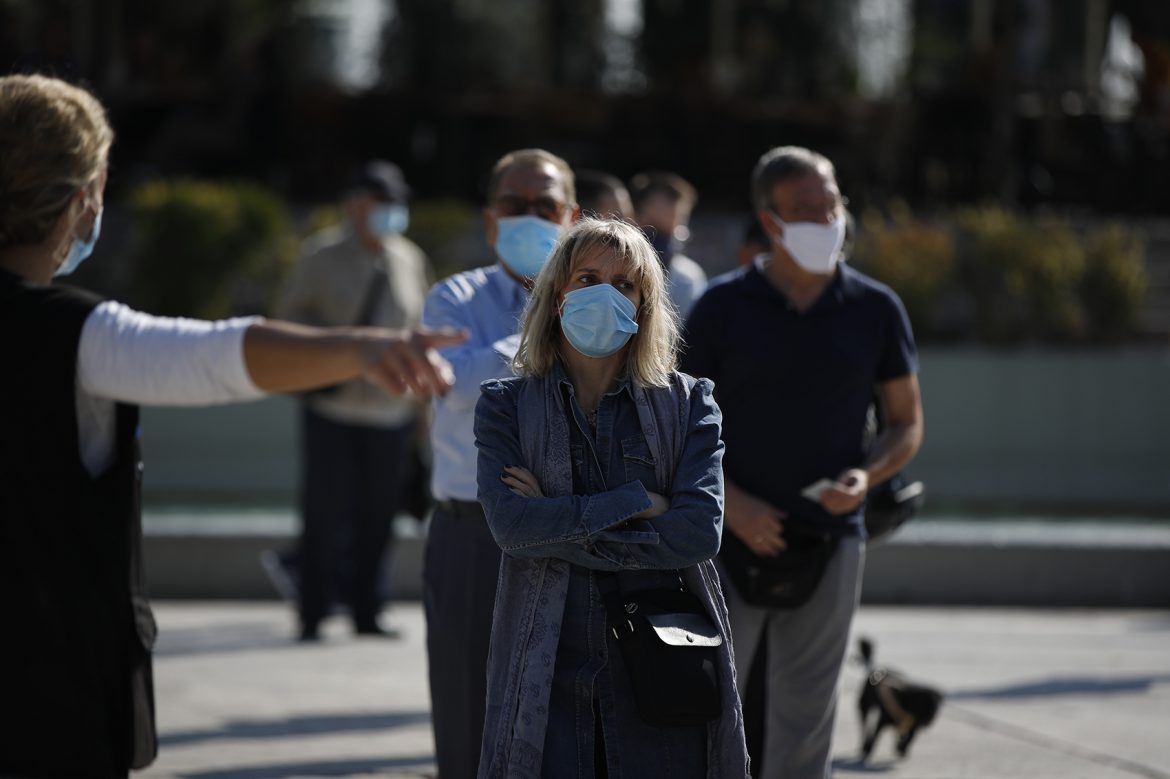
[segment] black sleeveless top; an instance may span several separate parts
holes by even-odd
[[[137,434],[138,412],[135,406],[117,405],[116,458],[107,472],[92,478],[81,461],[75,396],[77,355],[82,326],[101,299],[69,287],[32,285],[0,269],[0,626],[0,689],[0,774],[30,777],[125,776],[129,768],[147,766],[156,753],[150,657],[156,630],[145,594],[141,563],[140,460]]]

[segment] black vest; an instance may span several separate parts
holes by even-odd
[[[135,406],[117,405],[116,461],[104,474],[92,479],[81,462],[75,399],[77,352],[83,323],[100,299],[67,287],[29,285],[10,273],[0,272],[0,520],[0,775],[31,777],[125,776],[129,768],[147,766],[157,753],[150,659],[156,629],[145,594],[141,564],[140,460],[137,436],[138,412]]]

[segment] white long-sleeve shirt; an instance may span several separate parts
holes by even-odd
[[[113,462],[115,442],[115,402],[180,406],[205,405],[261,398],[265,393],[254,385],[244,363],[243,333],[261,318],[251,317],[212,321],[151,316],[111,300],[99,304],[85,320],[79,346],[76,377],[76,405],[81,459],[90,475],[101,475]]]

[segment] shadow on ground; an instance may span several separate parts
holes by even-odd
[[[363,732],[391,730],[430,722],[430,713],[425,711],[378,714],[353,714],[308,716],[269,721],[242,721],[230,722],[221,728],[160,734],[159,742],[162,748],[226,739],[277,739],[296,736],[314,736],[352,732]]]
[[[945,693],[948,700],[975,700],[1050,697],[1068,695],[1103,695],[1147,693],[1153,685],[1170,683],[1170,675],[1142,675],[1138,676],[1104,677],[1058,677],[1031,682],[984,689],[960,690]]]
[[[432,755],[387,758],[366,758],[362,759],[278,764],[230,769],[221,769],[182,774],[183,779],[284,779],[291,776],[306,777],[343,777],[395,770],[427,768],[433,766],[434,760]]]
[[[888,773],[896,768],[898,763],[890,761],[871,760],[864,762],[859,758],[835,758],[832,762],[833,773],[883,774]]]

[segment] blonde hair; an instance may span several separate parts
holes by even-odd
[[[627,345],[626,366],[631,380],[641,386],[669,386],[671,372],[677,364],[680,320],[667,296],[665,272],[654,249],[640,230],[623,221],[586,218],[581,220],[561,237],[546,264],[537,277],[525,312],[520,345],[512,365],[519,375],[544,376],[551,370],[557,357],[561,333],[558,314],[560,293],[582,261],[599,249],[608,249],[626,264],[629,277],[640,289],[643,298],[635,318],[640,328]]]
[[[38,75],[0,76],[0,249],[38,243],[46,237],[75,194],[91,184],[102,172],[114,135],[100,102],[90,92],[57,79]]]

